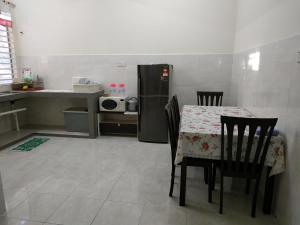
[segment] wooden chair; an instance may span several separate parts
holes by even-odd
[[[245,118],[235,117],[221,116],[222,131],[221,132],[221,181],[220,204],[220,215],[223,211],[223,181],[224,177],[236,177],[250,180],[254,179],[256,181],[255,186],[252,205],[251,216],[255,218],[256,204],[260,181],[263,168],[270,142],[274,128],[277,122],[277,118],[268,119],[254,118]],[[237,129],[237,145],[234,150],[233,144],[233,140],[235,129]],[[256,135],[257,128],[260,128],[260,134]],[[248,133],[248,136],[245,135],[246,128]],[[226,132],[228,136],[224,136]],[[257,144],[253,144],[257,142]]]
[[[197,91],[197,102],[199,106],[222,106],[223,94],[223,92],[209,92]]]
[[[175,129],[177,136],[179,135],[180,119],[180,111],[178,101],[177,95],[174,95],[171,100],[170,102],[172,107],[172,110],[174,114]]]
[[[174,95],[171,100],[170,103],[171,104],[174,116],[175,128],[176,136],[180,135],[179,134],[180,122],[180,111],[178,101],[177,95]],[[208,183],[208,171],[205,167],[204,176],[204,180],[207,185]]]
[[[172,100],[166,105],[165,110],[168,125],[170,142],[171,149],[172,165],[170,188],[169,196],[171,197],[173,193],[175,174],[175,166],[174,162],[175,160],[177,147],[178,139],[178,135],[176,129],[176,123],[174,107],[172,104]],[[212,166],[210,161],[205,160],[188,158],[187,163],[188,166],[202,167],[206,168],[209,172],[209,176],[208,201],[211,202],[212,200],[212,189],[211,184],[212,184],[211,180],[212,176]]]

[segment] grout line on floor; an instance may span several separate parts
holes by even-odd
[[[119,180],[121,176],[121,174],[115,181],[113,185],[112,186],[112,187],[110,191],[107,195],[98,211],[93,219],[90,224],[91,225],[92,225],[98,215],[103,207],[105,203],[106,202],[107,202],[109,197],[115,186]]]
[[[62,201],[62,203],[58,205],[58,207],[53,211],[54,212],[50,214],[43,223],[47,223],[48,219],[50,219],[62,205],[71,197],[69,196],[70,197],[66,197],[64,201]]]

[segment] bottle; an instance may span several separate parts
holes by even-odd
[[[111,95],[116,95],[117,93],[117,85],[115,83],[111,83],[109,87],[110,96]]]
[[[118,94],[121,96],[125,96],[126,92],[125,84],[124,83],[120,83],[118,86]]]

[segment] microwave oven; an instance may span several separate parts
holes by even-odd
[[[99,104],[100,112],[125,112],[126,110],[126,104],[125,97],[117,96],[103,96],[99,98]]]

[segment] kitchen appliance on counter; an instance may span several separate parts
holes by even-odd
[[[126,103],[125,101],[126,97],[120,96],[103,96],[99,98],[99,105],[100,111],[109,112],[125,112],[126,110]]]
[[[169,98],[169,80],[172,75],[173,66],[166,64],[154,64],[150,65],[138,65],[138,137],[139,141],[151,142],[158,143],[168,143],[168,131],[166,119],[165,114],[165,106],[168,102]]]
[[[104,89],[103,88],[102,85],[98,83],[93,81],[90,79],[86,77],[81,77],[73,76],[72,78],[72,82],[73,90],[74,92],[83,93],[91,93],[99,91]]]
[[[127,111],[130,112],[137,112],[138,103],[138,99],[135,97],[129,97],[126,99],[127,107]]]

